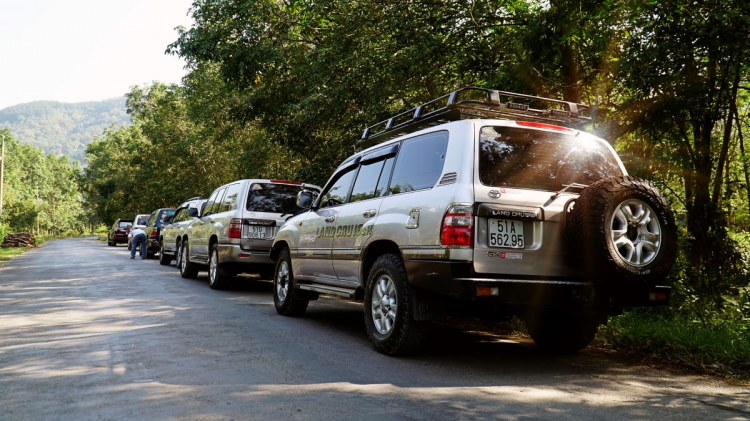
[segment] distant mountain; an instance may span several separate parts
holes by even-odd
[[[85,150],[87,145],[106,128],[113,124],[118,125],[131,123],[130,116],[126,113],[125,98],[121,97],[102,101],[74,103],[66,103],[50,101],[38,101],[13,106],[0,110],[0,126],[9,127],[14,137],[23,143],[39,147],[47,153],[64,154],[83,163],[85,156]]]

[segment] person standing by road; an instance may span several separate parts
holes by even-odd
[[[142,229],[137,227],[133,227],[129,232],[128,237],[132,239],[130,249],[131,259],[135,259],[135,254],[136,246],[140,243],[140,255],[141,259],[145,259],[146,241],[146,234]]]

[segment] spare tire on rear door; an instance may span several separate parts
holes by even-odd
[[[650,288],[662,282],[668,274],[676,258],[677,244],[676,228],[673,214],[664,198],[653,184],[638,177],[620,176],[600,180],[583,190],[567,216],[567,234],[570,250],[574,250],[588,279],[615,300],[619,293]]]

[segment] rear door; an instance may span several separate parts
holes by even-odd
[[[574,183],[589,185],[602,178],[621,174],[620,166],[609,147],[596,140],[579,134],[575,130],[564,128],[544,130],[518,127],[485,125],[479,126],[477,135],[475,177],[476,223],[474,245],[474,270],[478,273],[525,276],[575,277],[579,275],[578,270],[568,263],[564,227],[564,211],[566,203],[577,197],[578,190],[556,194],[560,190]],[[570,250],[576,254],[580,250]]]
[[[373,230],[387,186],[398,145],[391,146],[374,151],[362,158],[347,204],[342,206],[337,216],[332,252],[333,267],[339,280],[355,287],[359,285],[359,274],[362,250],[368,239],[372,236]]]

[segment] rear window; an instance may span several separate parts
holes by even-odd
[[[161,214],[158,222],[158,226],[163,226],[166,218],[175,214],[175,210],[163,210]]]
[[[132,225],[132,222],[130,221],[121,221],[118,223],[118,227],[121,228],[126,228]]]
[[[150,215],[145,215],[138,217],[137,222],[136,220],[136,225],[146,225],[150,217]]]
[[[506,127],[483,127],[480,136],[479,163],[479,175],[482,185],[497,187],[511,187],[553,191],[558,191],[568,184],[575,183],[589,185],[600,179],[623,174],[614,156],[606,146],[597,141],[577,138],[566,134]]]
[[[295,211],[299,209],[296,203],[297,194],[303,188],[300,186],[263,183],[254,183],[250,185],[246,206],[246,210],[254,212],[283,213],[287,213]]]

